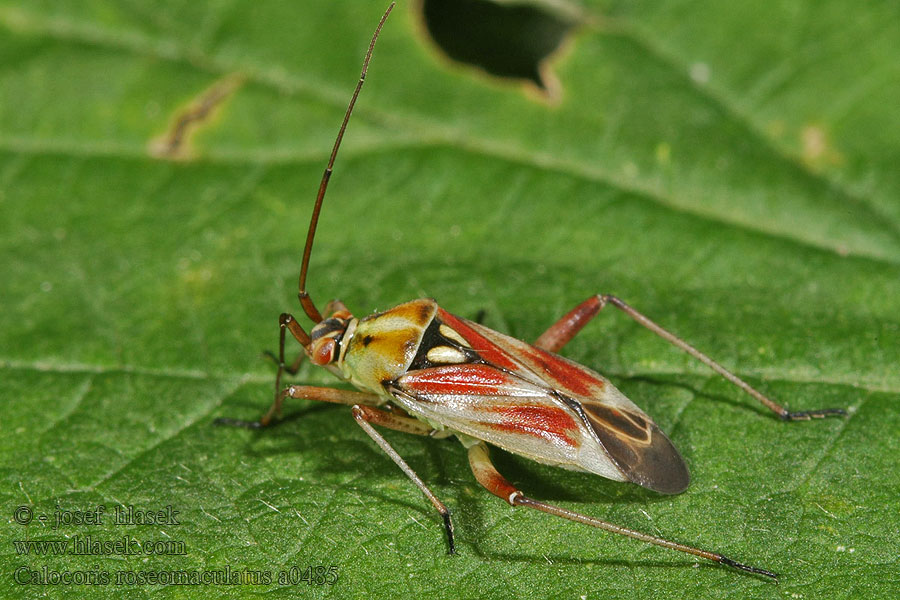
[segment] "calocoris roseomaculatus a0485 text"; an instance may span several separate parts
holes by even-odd
[[[449,510],[372,425],[436,438],[456,436],[467,450],[472,471],[480,485],[514,506],[523,506],[775,579],[776,573],[737,562],[723,555],[663,539],[530,498],[504,478],[490,461],[488,443],[541,463],[595,474],[617,481],[629,481],[664,494],[677,494],[688,487],[689,473],[679,452],[652,419],[601,375],[557,354],[607,303],[702,362],[764,404],[784,420],[802,420],[846,413],[838,408],[791,413],[682,340],[613,295],[593,295],[558,320],[531,345],[445,311],[433,299],[417,299],[363,318],[355,318],[339,300],[327,304],[324,317],[306,291],[306,278],[316,226],[338,149],[363,82],[377,37],[394,4],[390,6],[379,23],[365,56],[362,72],[346,112],[317,194],[301,264],[299,299],[304,312],[315,324],[308,334],[290,314],[281,314],[275,401],[259,422],[219,418],[218,423],[251,427],[267,427],[280,412],[285,398],[305,399],[349,405],[355,421],[423,492],[442,516],[451,555],[455,550],[453,528]],[[281,386],[283,372],[295,373],[304,356],[356,387],[358,391],[299,385]],[[293,365],[286,366],[284,352],[287,331],[305,350]]]

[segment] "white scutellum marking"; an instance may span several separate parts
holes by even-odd
[[[439,328],[439,332],[445,337],[456,342],[465,347],[471,347],[469,344],[460,334],[450,327],[442,323]]]
[[[458,349],[447,346],[435,346],[428,351],[426,355],[427,360],[433,363],[442,364],[452,364],[461,363],[467,360],[465,353]]]

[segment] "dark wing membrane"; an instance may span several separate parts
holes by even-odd
[[[686,465],[676,448],[657,425],[640,414],[592,400],[584,400],[580,403],[594,431],[607,452],[626,476],[635,483],[664,494],[678,494],[688,487],[690,477]]]
[[[493,362],[499,357],[503,366],[538,388],[544,389],[566,402],[590,430],[594,440],[600,444],[608,457],[630,481],[662,493],[672,494],[681,492],[688,486],[690,478],[686,465],[676,448],[658,426],[638,407],[601,375],[579,364],[521,341],[449,314],[438,308],[438,317],[452,325],[480,354],[485,361]],[[598,472],[588,466],[580,465],[590,471]]]

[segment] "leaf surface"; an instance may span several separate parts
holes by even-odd
[[[795,410],[847,406],[848,418],[785,424],[694,361],[608,308],[562,354],[601,371],[657,420],[684,455],[694,477],[690,489],[674,498],[494,452],[498,468],[533,497],[712,551],[783,574],[776,584],[523,509],[513,509],[477,486],[459,443],[386,433],[387,438],[454,513],[459,554],[448,558],[438,517],[421,494],[338,406],[292,402],[281,425],[261,433],[211,426],[216,417],[256,418],[270,404],[274,368],[259,353],[276,346],[278,314],[297,311],[296,276],[316,188],[381,7],[340,0],[325,3],[59,2],[0,2],[0,399],[0,491],[4,513],[0,596],[226,598],[236,586],[114,585],[117,573],[218,570],[301,573],[308,566],[338,566],[335,585],[241,585],[240,593],[270,597],[590,598],[685,597],[881,598],[896,592],[900,431],[900,180],[898,12],[887,3],[810,2],[738,7],[712,2],[587,2],[582,26],[553,64],[562,88],[558,105],[440,59],[421,35],[415,11],[402,3],[386,25],[335,170],[312,257],[309,290],[320,303],[338,295],[359,317],[419,296],[434,297],[445,308],[528,341],[589,294],[613,292]],[[23,556],[12,541],[89,537],[97,540],[184,541],[184,554],[129,556]],[[155,158],[150,151],[186,108],[236,73],[240,82],[188,136],[184,161]],[[100,505],[179,510],[178,525],[70,525],[51,529],[55,510],[90,510]],[[110,572],[110,585],[18,585],[13,576],[19,569]],[[334,386],[327,373],[303,366],[297,381]],[[22,504],[50,519],[19,526],[12,515]]]

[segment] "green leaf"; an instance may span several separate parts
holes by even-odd
[[[274,368],[259,352],[276,347],[278,314],[297,311],[296,278],[315,190],[382,6],[342,0],[307,3],[2,1],[0,5],[0,458],[4,545],[0,551],[0,596],[222,598],[235,593],[270,597],[623,598],[643,597],[878,598],[896,594],[900,429],[900,179],[898,13],[892,4],[829,0],[803,3],[593,2],[583,8],[582,25],[553,63],[562,93],[557,103],[440,58],[422,35],[415,7],[401,2],[384,29],[332,180],[312,259],[309,289],[318,302],[337,295],[359,316],[417,297],[433,296],[448,310],[529,341],[590,293],[615,293],[793,409],[849,407],[847,418],[785,424],[728,383],[614,310],[603,311],[562,353],[604,373],[657,420],[685,456],[694,480],[685,493],[672,497],[494,452],[498,469],[536,498],[777,571],[778,584],[545,515],[512,508],[477,486],[459,443],[385,432],[389,441],[454,513],[459,554],[448,558],[439,519],[428,502],[339,406],[291,402],[284,423],[261,433],[211,426],[216,417],[257,418],[271,401]],[[336,565],[335,585],[114,585],[117,572],[278,571]],[[75,538],[184,542],[183,555],[34,556],[18,554],[14,542]],[[193,130],[181,160],[157,159],[160,137],[218,82],[234,86]],[[21,566],[40,574],[111,573],[109,585],[19,585],[13,577]],[[108,514],[120,506],[178,510],[178,525],[113,525]],[[53,525],[54,511],[88,511],[100,505],[108,511],[102,525]],[[296,380],[315,385],[334,385],[328,373],[304,365]],[[18,505],[50,518],[21,526],[13,518]]]

